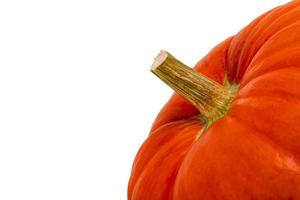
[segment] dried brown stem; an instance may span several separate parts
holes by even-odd
[[[230,89],[208,78],[201,74],[196,72],[191,68],[182,63],[169,53],[165,51],[161,51],[159,55],[156,57],[154,62],[151,68],[151,71],[169,86],[179,94],[185,98],[198,109],[203,117],[209,121],[213,121],[218,118],[222,116],[226,112],[232,97]]]

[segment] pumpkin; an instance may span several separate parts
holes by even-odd
[[[300,1],[292,1],[261,15],[235,35],[225,40],[210,51],[193,69],[188,67],[167,52],[162,51],[156,59],[151,69],[154,74],[176,91],[160,112],[154,122],[148,137],[138,152],[134,161],[128,187],[128,200],[207,200],[226,199],[231,200],[264,199],[281,200],[300,199]]]

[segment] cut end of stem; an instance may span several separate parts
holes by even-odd
[[[167,58],[168,56],[168,52],[163,50],[161,50],[159,54],[155,57],[154,61],[151,67],[151,71],[155,70],[155,69],[161,65]]]

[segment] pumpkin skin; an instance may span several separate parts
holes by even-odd
[[[154,122],[149,136],[140,149],[135,159],[128,187],[128,200],[217,200],[221,199],[236,200],[258,199],[263,200],[268,199],[277,200],[300,199],[300,1],[293,1],[276,8],[260,16],[234,36],[229,38],[218,45],[193,68],[197,71],[223,85],[226,78],[230,83],[239,84],[239,89],[233,100],[227,113],[203,132],[200,138],[197,137],[204,125],[201,121],[192,118],[200,113],[190,102],[175,93],[162,109]]]

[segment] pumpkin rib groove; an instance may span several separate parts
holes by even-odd
[[[173,129],[175,125],[178,129],[182,130],[188,127],[189,127],[190,123],[185,123],[188,121],[186,120],[181,120],[174,122],[170,122],[166,124],[163,125],[154,131],[153,130],[153,134],[148,137],[143,144],[139,150],[135,159],[134,163],[132,167],[134,174],[131,174],[131,177],[128,186],[129,189],[128,196],[132,196],[132,188],[134,188],[138,178],[142,172],[144,167],[145,166],[150,162],[157,152],[157,150],[153,148],[156,147],[162,147],[165,143],[170,142],[170,137],[175,136],[173,135],[169,136],[169,134],[165,131],[163,130],[168,129]],[[151,149],[153,151],[148,151]]]
[[[248,48],[247,44],[245,43],[249,43],[251,35],[257,32],[262,26],[261,24],[266,22],[265,21],[270,18],[274,16],[274,12],[277,16],[279,14],[276,12],[283,12],[291,6],[297,6],[300,2],[293,1],[283,5],[281,5],[270,10],[263,14],[258,17],[239,32],[234,37],[229,48],[229,54],[226,56],[229,57],[228,61],[229,77],[233,79],[233,80],[229,79],[234,83],[238,82],[237,77],[238,73],[237,72],[241,66],[239,64],[239,60],[241,60],[242,52],[243,50]],[[244,66],[247,67],[249,66]]]
[[[287,6],[279,7],[273,12],[272,12],[263,19],[259,23],[256,28],[252,29],[253,30],[249,37],[247,38],[245,43],[242,49],[237,66],[237,72],[238,80],[239,80],[247,69],[247,68],[256,54],[269,39],[283,28],[287,27],[287,24],[282,25],[274,30],[274,26],[276,25],[287,16],[292,15],[295,10],[300,9],[300,2],[291,2],[293,3],[289,6],[295,6],[291,8]],[[274,32],[268,34],[264,34],[264,33],[268,33],[270,30]],[[292,18],[290,24],[294,24],[294,20],[293,22]],[[242,67],[244,69],[241,73],[240,71]],[[272,21],[269,24],[268,21]],[[287,12],[285,11],[288,10]],[[276,18],[275,20],[273,19]],[[258,43],[259,45],[256,44]]]
[[[272,72],[280,70],[284,68],[296,68],[300,68],[300,64],[299,63],[299,67],[296,66],[296,64],[288,64],[291,66],[286,66],[288,58],[292,59],[290,60],[294,59],[293,61],[299,60],[300,62],[300,47],[298,48],[287,48],[278,52],[278,54],[273,54],[268,56],[263,60],[252,65],[242,79],[240,84],[240,88],[242,88],[251,81],[255,79],[268,73],[272,73]],[[280,53],[285,53],[289,55],[283,58],[277,58]],[[268,64],[268,62],[272,62],[272,65]],[[271,61],[275,61],[276,58],[277,59],[275,63]],[[289,54],[287,53],[292,52],[294,53]],[[265,67],[267,64],[268,66],[267,68]],[[263,70],[262,67],[263,67],[265,68]]]
[[[296,45],[300,42],[300,38],[297,34],[297,37],[289,37],[288,39],[282,40],[282,38],[287,36],[284,34],[290,34],[290,32],[294,32],[296,30],[294,30],[295,28],[299,34],[300,32],[300,19],[298,20],[288,26],[285,27],[279,31],[267,40],[261,47],[249,64],[245,73],[249,73],[252,68],[251,66],[255,66],[256,65],[258,61],[262,62],[266,59],[274,54],[277,55],[281,54],[280,58],[281,56],[282,58],[282,52],[286,51],[290,49],[298,49],[297,46],[299,45]],[[294,44],[297,47],[293,47]]]
[[[250,78],[248,82],[244,82],[240,85],[238,95],[243,92],[244,92],[245,88],[254,83],[258,81],[262,81],[269,78],[273,78],[269,76],[272,76],[274,74],[281,73],[294,69],[295,69],[294,73],[300,73],[300,64],[299,67],[295,66],[283,67],[273,69],[275,70],[270,70],[266,71],[263,73],[256,76],[254,77],[256,78],[251,79]],[[290,91],[285,91],[288,92]]]
[[[244,100],[252,98],[265,98],[278,99],[282,99],[282,95],[285,95],[285,99],[287,104],[292,104],[293,102],[297,104],[300,104],[300,97],[298,97],[294,95],[289,94],[284,92],[280,93],[281,91],[280,92],[272,94],[272,96],[263,94],[259,95],[250,95],[250,94],[246,96],[239,96],[235,99],[234,99],[232,103],[233,103],[234,105],[235,101]]]
[[[284,97],[285,95],[285,99],[290,102],[288,102],[286,103],[292,104],[294,102],[296,104],[300,104],[300,96],[297,96],[292,94],[285,91],[277,91],[273,93],[272,96],[273,99],[281,99],[283,95]],[[260,94],[262,95],[254,94],[246,94],[248,95],[238,96],[238,97],[234,99],[232,103],[236,102],[235,101],[248,99],[249,98],[255,98],[260,97],[258,98],[270,97],[270,94]]]
[[[202,128],[199,122],[195,121],[191,123],[193,124],[188,124],[189,126],[182,129],[176,133],[172,139],[167,142],[157,150],[157,151],[147,163],[133,186],[132,194],[135,198],[140,197],[145,193],[141,185],[145,185],[155,187],[158,181],[159,182],[165,181],[166,187],[164,192],[161,187],[160,190],[152,194],[148,194],[147,198],[162,195],[170,198],[166,198],[171,200],[170,195],[172,195],[172,187],[174,187],[176,175],[178,171],[184,157],[195,141],[195,137],[199,130],[197,129]],[[153,170],[157,171],[155,176],[151,180],[148,178],[149,174],[153,174]],[[170,162],[174,162],[172,166],[170,166]],[[161,166],[165,170],[159,170]],[[169,172],[167,167],[171,168]],[[163,194],[159,194],[159,192],[163,192]],[[165,192],[169,192],[168,196]],[[169,178],[163,176],[167,176],[168,174]],[[165,173],[159,173],[163,171]],[[156,181],[151,183],[151,181]],[[168,179],[172,179],[172,181]]]
[[[231,82],[235,83],[236,70],[237,66],[237,62],[240,55],[241,49],[244,45],[248,35],[250,34],[251,30],[256,28],[257,24],[265,17],[273,11],[274,9],[271,10],[263,14],[250,23],[247,27],[243,28],[237,35],[233,36],[233,37],[228,48],[228,50],[226,56],[226,63],[225,68],[228,73],[228,77],[230,81]]]

